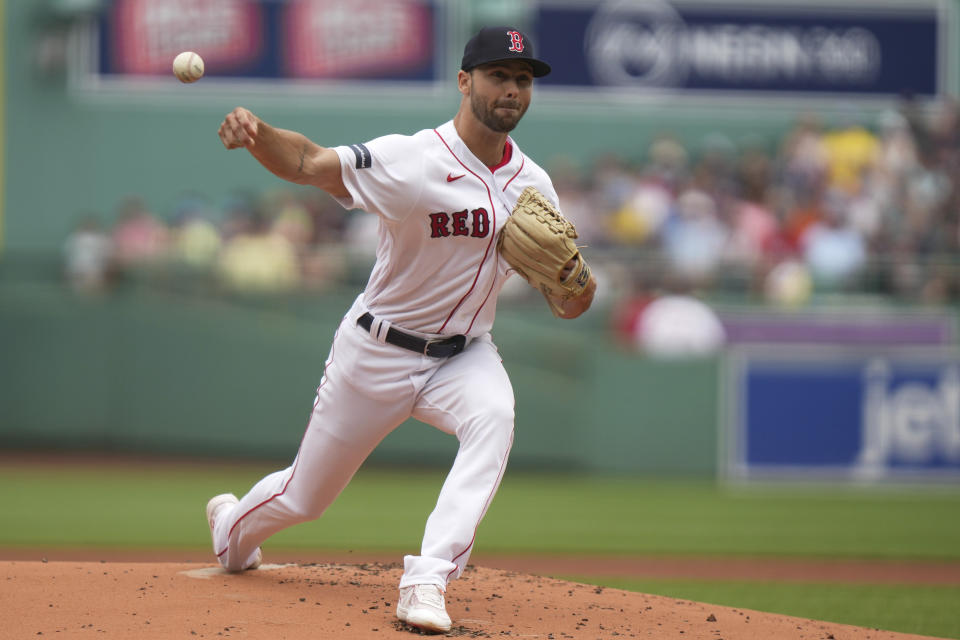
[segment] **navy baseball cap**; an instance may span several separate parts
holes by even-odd
[[[534,77],[541,77],[550,73],[551,69],[550,65],[534,57],[532,41],[523,33],[517,29],[506,26],[498,27],[484,27],[466,43],[462,60],[461,69],[467,71],[484,64],[509,60],[522,60],[528,62],[532,67]]]

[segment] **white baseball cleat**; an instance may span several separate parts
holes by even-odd
[[[225,507],[232,507],[239,503],[238,497],[231,493],[216,495],[208,501],[206,508],[206,515],[212,539],[216,520]],[[243,570],[256,569],[259,567],[262,561],[262,552],[258,547],[254,560],[244,567]],[[215,539],[213,540],[214,548],[214,552],[217,552]]]
[[[418,584],[400,589],[400,595],[397,607],[397,617],[408,624],[424,630],[436,632],[446,632],[450,630],[452,623],[445,609],[444,591],[438,586],[431,584]]]

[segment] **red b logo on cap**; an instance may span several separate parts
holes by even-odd
[[[521,33],[517,31],[508,31],[507,34],[510,38],[510,44],[509,51],[518,53],[523,52],[524,48],[523,38]]]

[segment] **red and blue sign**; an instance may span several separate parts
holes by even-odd
[[[100,75],[108,76],[169,74],[173,58],[184,49],[198,52],[205,61],[207,77],[304,80],[385,80],[395,82],[436,82],[441,65],[436,51],[442,42],[437,5],[431,0],[292,0],[285,2],[262,0],[114,0],[100,19]]]

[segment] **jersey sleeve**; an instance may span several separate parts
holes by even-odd
[[[357,208],[378,214],[391,221],[400,221],[407,217],[420,197],[423,184],[423,154],[413,136],[389,135],[368,142],[334,147],[340,159],[342,179],[350,197],[336,199],[343,207],[350,209]]]

